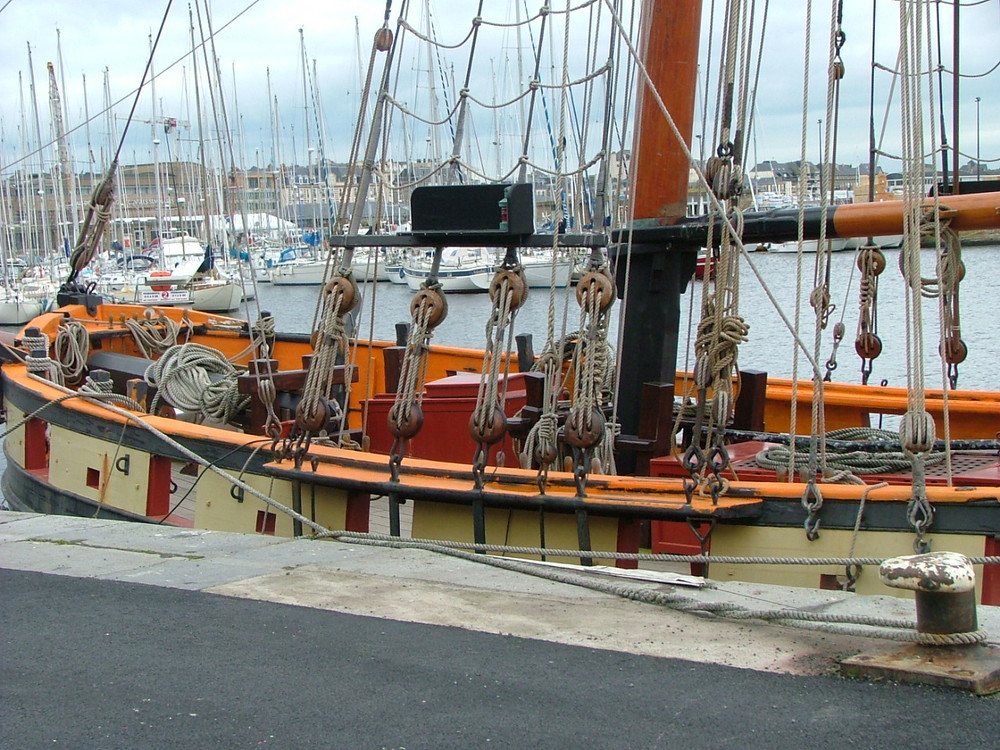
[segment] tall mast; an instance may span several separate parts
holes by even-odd
[[[41,134],[41,130],[37,102],[37,93],[35,85],[33,65],[30,42],[28,48],[29,74],[29,86],[31,94],[31,102],[35,136],[38,152],[39,169],[37,177],[37,187],[40,203],[41,234],[40,239],[41,248],[47,258],[51,258],[51,253],[45,245],[55,244],[50,234],[48,211],[47,191],[45,181],[44,149]]]
[[[157,131],[157,124],[158,118],[155,89],[155,75],[152,64],[153,42],[152,35],[149,35],[150,61],[150,90],[152,102],[152,110],[151,125],[153,152],[154,181],[156,214],[157,236],[160,242],[160,261],[164,262],[162,245],[163,239],[163,213],[162,206],[163,202],[161,186],[160,169],[158,154],[158,147],[160,142]]]
[[[209,195],[209,179],[206,161],[207,159],[203,127],[198,65],[193,13],[189,6],[189,29],[192,52],[191,56],[195,98],[195,112],[199,150],[199,166],[202,189],[204,195]],[[214,228],[211,222],[212,209],[211,202],[206,200],[203,204],[203,210],[204,230],[202,240],[210,245],[215,241]],[[223,247],[227,247],[224,240]],[[207,71],[205,75],[210,75]]]
[[[676,223],[685,216],[689,168],[684,146],[690,146],[693,130],[702,0],[644,0],[641,19],[640,56],[651,81],[644,84],[636,116],[635,137],[630,162],[630,175],[635,230]],[[618,411],[624,434],[637,435],[642,411],[641,397],[644,382],[672,384],[675,377],[680,311],[680,296],[694,271],[698,246],[673,246],[652,232],[642,234],[642,241],[630,242],[627,231],[612,252],[615,256],[619,296],[627,296],[619,369],[622,374],[618,399]],[[662,112],[654,90],[670,115],[685,143],[679,143]]]
[[[63,201],[57,201],[57,205],[61,204],[60,220],[65,222],[65,196],[71,196],[72,204],[72,212],[71,222],[73,229],[72,236],[76,237],[79,229],[77,220],[74,193],[74,184],[68,149],[66,141],[63,114],[63,108],[56,79],[54,65],[48,61],[47,66],[49,81],[50,112],[56,145],[57,163],[62,181]]]
[[[72,237],[78,236],[79,226],[78,176],[71,159],[67,158],[68,173],[67,182],[70,199],[72,226],[73,230]],[[63,63],[61,47],[61,33],[57,28],[57,56],[60,78],[60,87],[63,93],[62,102],[62,115],[64,123],[69,120],[69,113],[67,100],[64,95],[67,90],[65,79],[65,67]],[[64,148],[68,148],[64,142]]]
[[[689,148],[693,132],[701,8],[701,0],[646,0],[643,7],[641,54],[652,84]],[[665,122],[653,92],[644,85],[636,117],[636,133],[631,162],[633,188],[634,216],[636,224],[670,224],[685,216],[689,169],[689,161],[684,149]]]

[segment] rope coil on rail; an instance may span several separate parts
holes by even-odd
[[[899,441],[899,434],[890,431],[867,428],[846,428],[826,433],[826,438],[835,442],[826,445],[826,464],[829,473],[849,472],[855,474],[875,474],[895,472],[910,469],[912,465],[912,458],[903,443],[898,450],[887,450],[877,445]],[[756,465],[769,470],[801,472],[809,468],[809,454],[794,453],[787,445],[766,447],[755,456]],[[924,465],[932,465],[944,461],[945,453],[936,451],[927,453]],[[847,447],[838,446],[835,441],[851,441],[851,445]],[[873,450],[867,450],[862,441],[873,442]],[[932,450],[935,444],[932,438],[930,445]]]
[[[149,410],[154,413],[157,405],[162,398],[176,408],[199,413],[225,423],[249,403],[250,396],[239,394],[237,382],[237,370],[219,350],[192,342],[169,348],[159,360],[155,361],[147,368],[144,378],[149,385],[158,389]]]

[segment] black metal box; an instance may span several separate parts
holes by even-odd
[[[504,236],[530,235],[534,233],[534,192],[532,183],[498,184],[427,186],[415,188],[411,196],[412,233],[417,234],[482,234]]]

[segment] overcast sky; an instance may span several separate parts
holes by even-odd
[[[278,99],[282,125],[282,162],[306,161],[300,28],[309,66],[315,66],[327,133],[325,156],[343,161],[349,152],[351,128],[359,97],[361,68],[367,63],[370,41],[386,7],[383,0],[215,0],[210,4],[216,47],[230,109],[237,107],[244,139],[237,163],[266,165],[273,157],[268,92]],[[87,137],[97,170],[104,170],[109,140],[107,117],[95,117],[105,108],[105,74],[119,129],[127,114],[167,3],[161,0],[0,0],[0,117],[4,129],[0,162],[6,168],[24,155],[24,138],[35,141],[28,53],[30,44],[41,133],[47,142],[49,132],[47,62],[53,62],[68,112],[67,128],[75,128],[72,157],[78,169],[88,169]],[[799,157],[802,120],[804,0],[771,0],[757,108],[757,126],[748,160],[790,161]],[[982,159],[1000,165],[1000,70],[984,76],[1000,59],[1000,0],[965,0],[960,27],[962,65],[969,76],[961,82],[960,146],[963,163],[975,157],[978,145]],[[837,162],[856,164],[867,161],[872,0],[844,0],[844,57],[847,73],[842,91]],[[188,2],[173,2],[154,60],[156,97],[163,107],[156,115],[184,120],[192,97]],[[440,39],[461,38],[477,5],[477,0],[430,0]],[[896,0],[878,0],[876,57],[885,67],[894,68],[899,21]],[[819,160],[817,122],[825,117],[825,52],[810,64],[814,74],[806,123],[811,144],[806,158]],[[151,125],[136,122],[121,160],[152,161]],[[952,67],[951,3],[929,4],[931,14],[944,18],[941,54],[946,68]],[[831,11],[830,0],[813,2],[814,42],[825,39]],[[501,20],[509,18],[510,0],[486,0],[484,15]],[[136,116],[140,121],[153,119],[153,92],[149,89],[142,94]],[[953,143],[950,82],[945,93],[946,132]],[[876,90],[883,100],[889,88],[890,75],[879,72]],[[898,138],[885,142],[887,151],[899,152]],[[194,123],[177,137],[194,140]],[[93,119],[88,132],[82,126],[86,108]],[[392,27],[401,1],[393,2]],[[526,0],[533,13],[540,0]],[[881,123],[884,102],[875,105]],[[898,130],[897,114],[888,130]]]

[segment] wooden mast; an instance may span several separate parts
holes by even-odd
[[[644,0],[640,43],[644,66],[655,89],[689,148],[693,129],[702,0]],[[653,93],[648,86],[642,86],[642,95],[636,116],[635,138],[630,166],[633,189],[632,199],[635,225],[670,224],[685,216],[690,166],[687,155],[668,124]]]
[[[629,232],[624,232],[619,245],[611,247],[619,296],[627,298],[619,363],[620,379],[617,410],[624,436],[638,435],[643,406],[642,395],[645,383],[654,383],[660,388],[671,388],[675,378],[681,295],[694,272],[698,245],[673,245],[655,236],[657,227],[673,224],[685,216],[689,170],[689,161],[649,87],[655,89],[688,146],[692,138],[702,1],[698,0],[644,0],[640,24],[641,59],[651,83],[643,85],[630,164],[634,229],[650,230],[640,242],[630,241]],[[619,456],[619,469],[632,471],[630,456]]]

